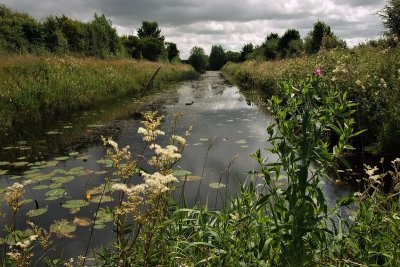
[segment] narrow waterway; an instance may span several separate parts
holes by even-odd
[[[179,134],[183,134],[191,124],[194,130],[187,141],[188,145],[175,169],[190,172],[191,181],[185,182],[186,202],[190,205],[200,202],[207,203],[211,208],[218,207],[223,201],[225,195],[237,192],[240,184],[250,179],[261,179],[248,173],[257,169],[257,163],[249,156],[260,148],[266,158],[271,161],[277,160],[275,156],[268,153],[264,148],[268,147],[266,128],[272,123],[272,119],[258,104],[256,95],[245,97],[236,86],[231,86],[221,77],[219,72],[207,72],[198,80],[184,82],[171,89],[158,95],[157,101],[153,101],[147,105],[142,103],[142,110],[158,110],[165,118],[163,129],[168,137],[172,132],[172,123],[175,112],[183,114],[175,130]],[[95,124],[85,125],[82,131],[91,133],[91,138],[79,141],[79,146],[73,146],[57,155],[50,153],[40,157],[40,151],[32,158],[32,149],[28,141],[23,141],[2,149],[3,160],[0,165],[0,193],[15,182],[31,181],[26,184],[26,204],[18,211],[17,229],[26,229],[25,222],[29,220],[43,227],[47,228],[56,221],[64,219],[68,220],[68,225],[74,225],[76,230],[70,233],[70,238],[64,237],[54,243],[52,255],[67,258],[82,254],[86,247],[90,231],[89,227],[77,222],[90,221],[96,209],[99,198],[99,188],[105,181],[106,177],[115,180],[115,171],[110,166],[110,162],[105,157],[106,149],[100,142],[101,135],[112,135],[121,146],[129,145],[134,155],[140,154],[144,144],[137,132],[140,122],[133,110],[135,100],[124,101],[113,105],[123,105],[128,111],[117,120],[105,121],[106,114],[98,117]],[[101,218],[97,224],[91,248],[98,248],[103,244],[107,244],[114,238],[114,227],[105,211],[104,207],[116,205],[111,192],[101,205]],[[333,203],[336,198],[348,193],[349,189],[340,187],[328,181],[324,184],[324,192],[329,202]],[[2,200],[2,208],[8,215],[0,220],[0,226],[13,223],[10,211]],[[39,143],[43,147],[49,144],[54,135],[63,131],[51,131]],[[68,138],[68,130],[75,127],[74,122],[63,126],[64,138]],[[3,156],[17,149],[19,154],[8,162]],[[87,194],[91,195],[90,202],[84,201]],[[179,202],[180,191],[176,190],[176,197]],[[2,232],[0,237],[5,237],[6,233]],[[32,214],[31,210],[41,211]],[[106,112],[99,110],[96,114]],[[181,188],[182,180],[177,186]],[[117,130],[105,131],[110,128]]]

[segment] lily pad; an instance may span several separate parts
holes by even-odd
[[[97,230],[99,230],[105,228],[106,225],[104,224],[98,224],[96,223],[93,228]]]
[[[52,181],[56,183],[67,183],[73,181],[75,177],[73,176],[62,176],[60,177],[56,177],[52,178]]]
[[[24,161],[22,162],[15,162],[11,164],[14,168],[19,168],[26,167],[29,163]]]
[[[72,129],[73,127],[74,126],[67,125],[62,128],[67,129]]]
[[[107,171],[103,170],[105,171],[97,171],[93,174],[100,175],[107,174]]]
[[[65,208],[72,209],[77,208],[81,208],[86,206],[90,204],[86,200],[76,199],[74,200],[69,200],[62,204],[63,207]]]
[[[177,176],[177,177],[182,176],[191,175],[191,172],[186,170],[176,169],[178,170],[173,170],[172,175]]]
[[[21,201],[22,206],[23,205],[28,204],[34,201],[32,200],[34,199],[25,199]]]
[[[76,225],[71,224],[71,223],[64,219],[65,220],[57,221],[53,224],[50,227],[50,232],[54,233],[55,234],[59,237],[73,238],[73,233],[76,229]]]
[[[96,223],[97,224],[101,224],[114,221],[113,220],[113,217],[111,212],[110,212],[105,209],[100,209],[97,214]]]
[[[47,206],[46,208],[35,209],[33,210],[28,211],[26,215],[29,217],[34,217],[39,216],[47,212],[48,210]]]
[[[56,198],[56,199],[60,197],[65,193],[65,189],[61,188],[58,188],[51,190],[45,193],[45,196],[48,197],[52,198]]]
[[[9,166],[10,164],[10,162],[6,161],[1,161],[0,163],[0,167]]]
[[[47,189],[50,187],[47,185],[38,185],[34,187],[32,187],[32,189],[37,190],[42,190]]]
[[[71,158],[68,156],[61,156],[59,157],[58,157],[53,158],[57,161],[65,161]]]
[[[247,144],[247,141],[243,139],[237,141],[234,143],[239,144]]]
[[[49,131],[45,133],[48,135],[57,135],[61,133],[57,131],[56,131]]]
[[[105,165],[105,167],[112,167],[113,161],[109,159],[102,159],[95,161],[100,164]]]
[[[11,150],[16,148],[12,146],[7,146],[9,147],[4,147],[3,150],[8,150],[6,151]]]
[[[200,138],[199,140],[202,142],[208,141],[210,139],[206,138]]]
[[[89,226],[91,224],[91,220],[89,218],[81,217],[75,217],[73,223],[74,225],[79,226],[84,226],[82,227]]]
[[[73,151],[69,153],[69,156],[73,157],[79,155],[79,152]]]
[[[106,196],[106,195],[101,198],[101,195],[96,195],[98,196],[91,197],[89,201],[92,203],[100,203],[100,199],[101,200],[101,204],[102,203],[110,202],[114,200],[111,196]]]
[[[0,176],[3,175],[7,174],[8,172],[8,170],[0,170]]]
[[[49,189],[54,189],[58,188],[62,186],[62,183],[53,183],[49,185]]]
[[[210,183],[209,186],[210,188],[217,189],[225,188],[226,186],[226,185],[222,183],[214,182],[215,183]]]
[[[194,143],[193,146],[196,146],[203,145],[203,143]]]

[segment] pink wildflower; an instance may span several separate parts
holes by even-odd
[[[315,74],[317,77],[321,76],[322,72],[321,68],[318,66],[315,70]]]

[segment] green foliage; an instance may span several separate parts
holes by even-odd
[[[166,48],[168,60],[171,62],[176,61],[180,61],[179,56],[180,53],[178,49],[176,44],[171,42],[167,42],[166,45],[167,46]]]
[[[209,68],[212,70],[217,70],[221,69],[224,64],[225,66],[226,60],[225,52],[221,45],[213,45],[211,49],[210,55],[209,58]]]
[[[191,49],[189,58],[188,60],[191,65],[196,71],[201,72],[205,72],[206,68],[207,70],[208,62],[208,57],[206,56],[204,51],[203,48],[195,46]]]
[[[143,58],[144,58],[151,61],[156,61],[160,59],[164,52],[164,42],[161,40],[157,38],[153,37],[144,37],[140,39],[142,54]]]
[[[312,54],[319,52],[322,49],[346,48],[346,43],[342,40],[338,39],[332,31],[330,27],[323,22],[319,21],[314,24],[313,30],[308,33],[304,40],[305,50],[307,53]]]
[[[278,47],[277,47],[282,57],[287,57],[291,56],[291,52],[294,54],[299,53],[298,51],[289,51],[292,50],[296,50],[300,47],[296,47],[293,42],[301,40],[299,31],[294,29],[288,29],[278,41]]]
[[[240,61],[242,61],[242,62],[246,60],[247,60],[248,55],[252,53],[254,49],[254,47],[252,43],[247,43],[249,44],[245,44],[242,49],[240,53]]]
[[[379,15],[382,19],[383,20],[383,24],[387,29],[387,34],[392,34],[398,36],[400,36],[400,0],[387,0],[385,7],[381,10],[380,9]]]
[[[225,53],[226,61],[227,62],[241,62],[241,53],[238,52],[228,51]]]
[[[127,36],[125,36],[121,37],[121,42],[130,57],[136,59],[140,59],[141,57],[142,44],[141,44],[139,39],[137,36],[129,35]]]
[[[164,41],[165,37],[161,35],[161,30],[159,27],[157,22],[153,21],[144,21],[143,20],[142,25],[137,31],[139,39],[151,37]]]

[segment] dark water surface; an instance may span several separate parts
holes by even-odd
[[[244,96],[236,86],[228,85],[218,72],[207,72],[199,80],[184,82],[165,92],[158,94],[156,99],[141,107],[145,110],[157,110],[166,117],[163,126],[167,136],[171,135],[173,114],[178,112],[183,114],[176,128],[177,133],[182,135],[189,126],[194,126],[182,159],[175,168],[190,171],[192,176],[203,176],[202,181],[189,181],[185,183],[186,202],[191,205],[199,201],[207,204],[212,208],[222,202],[225,192],[238,192],[239,184],[253,177],[246,173],[257,169],[257,163],[248,156],[258,149],[268,147],[266,128],[273,121],[258,104],[257,95]],[[28,201],[18,213],[18,229],[25,229],[25,221],[29,220],[45,228],[56,221],[67,219],[71,224],[77,218],[90,221],[97,207],[96,198],[99,194],[98,190],[91,190],[103,184],[106,177],[115,180],[115,171],[109,166],[111,162],[104,160],[106,150],[100,140],[100,135],[112,135],[121,146],[129,145],[133,154],[140,154],[144,144],[136,133],[141,121],[134,119],[135,104],[134,99],[112,104],[121,106],[120,115],[107,120],[109,113],[106,108],[95,112],[95,118],[91,125],[80,126],[86,134],[73,141],[75,145],[56,153],[47,151],[55,135],[61,141],[68,138],[68,131],[77,127],[75,122],[63,125],[60,130],[48,133],[33,146],[24,141],[5,148],[0,152],[2,157],[0,164],[0,193],[15,182],[31,181],[26,187]],[[68,258],[83,254],[89,237],[90,227],[77,226],[73,238],[62,238],[55,242],[53,255]],[[107,221],[109,217],[103,216],[93,237],[91,248],[99,248],[101,244],[107,244],[114,238],[113,225]],[[324,186],[324,192],[329,202],[333,203],[336,198],[348,193],[349,189],[338,186],[328,180]],[[68,203],[83,201],[89,191],[92,203],[87,203],[82,207],[71,207]],[[42,209],[47,207],[47,211],[40,216],[26,217],[27,212],[36,208]],[[12,223],[11,215],[0,219],[0,226]],[[226,186],[218,190],[209,185],[220,182]],[[273,162],[277,158],[263,150],[264,156]],[[111,197],[101,207],[111,206],[116,203]],[[3,201],[3,210],[10,214]],[[46,152],[37,151],[41,146]],[[175,192],[179,200],[180,191]],[[20,163],[13,166],[13,161]],[[5,237],[4,231],[0,236]]]

